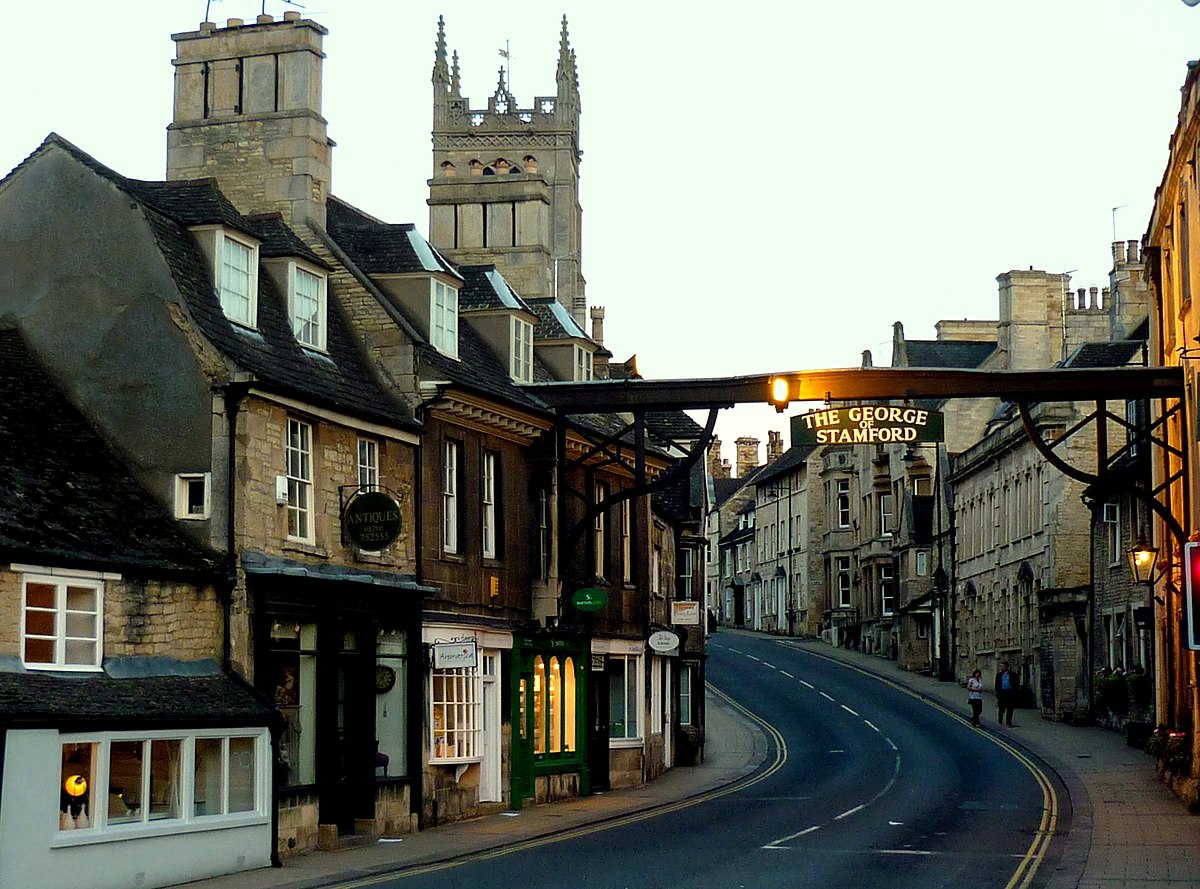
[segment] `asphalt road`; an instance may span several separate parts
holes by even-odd
[[[769,637],[721,631],[709,640],[708,683],[758,722],[772,746],[765,766],[735,790],[710,794],[651,816],[639,815],[462,861],[347,885],[412,889],[456,885],[518,889],[767,889],[862,887],[1012,889],[1045,885],[1069,820],[1064,793],[1051,773],[1005,742],[1001,730],[983,731],[887,682]]]

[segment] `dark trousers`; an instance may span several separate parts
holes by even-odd
[[[1014,706],[1014,692],[1011,690],[1002,690],[997,692],[998,714],[998,723],[1012,725],[1013,712]]]
[[[981,724],[980,719],[982,711],[983,703],[982,699],[968,699],[972,713],[971,718],[971,723],[977,726]]]

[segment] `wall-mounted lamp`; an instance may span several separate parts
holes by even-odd
[[[1147,543],[1143,537],[1139,536],[1137,543],[1127,553],[1132,574],[1135,584],[1151,583],[1158,555],[1158,549]]]

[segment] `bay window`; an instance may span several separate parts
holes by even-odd
[[[478,761],[481,757],[480,737],[481,727],[481,699],[480,678],[475,668],[434,669],[431,675],[431,690],[430,697],[431,761],[446,762]]]

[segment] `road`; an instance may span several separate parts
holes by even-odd
[[[775,889],[861,887],[1012,889],[1045,885],[1070,817],[1054,775],[1004,740],[1005,729],[982,730],[894,685],[771,637],[723,631],[710,639],[709,684],[731,704],[753,715],[772,745],[763,768],[736,789],[712,794],[654,815],[639,815],[464,860],[343,884],[347,887],[444,887],[448,884],[511,889]]]

